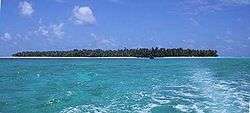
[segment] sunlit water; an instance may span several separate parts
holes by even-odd
[[[153,60],[145,59],[0,59],[0,113],[83,113],[87,112],[94,113],[179,113],[185,112],[192,113],[248,113],[250,97],[250,59],[235,59],[218,58],[214,59],[157,59]]]

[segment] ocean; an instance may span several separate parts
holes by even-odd
[[[172,58],[170,59],[156,59],[152,60],[148,59],[0,59],[0,113],[92,113],[249,113],[250,95],[250,58],[244,58]]]

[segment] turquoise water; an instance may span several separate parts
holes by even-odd
[[[145,59],[0,59],[0,113],[83,113],[87,112],[94,113],[179,113],[185,112],[192,113],[248,113],[250,97],[250,59],[238,59],[228,58],[219,59],[157,59],[153,60]]]

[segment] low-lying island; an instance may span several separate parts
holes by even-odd
[[[66,51],[30,51],[18,52],[12,55],[14,57],[131,57],[148,58],[152,59],[155,57],[217,57],[218,55],[216,50],[199,50],[191,49],[175,48],[171,49],[161,48],[155,47],[157,48],[146,48],[128,49],[124,48],[124,49],[113,50],[109,50],[95,49],[94,50],[88,49],[83,49],[81,50],[77,49]]]

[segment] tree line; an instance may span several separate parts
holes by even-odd
[[[161,48],[156,47],[154,48],[147,48],[127,49],[127,48],[115,50],[111,50],[93,49],[95,50],[87,49],[80,49],[82,50],[77,49],[66,51],[29,51],[19,52],[12,55],[12,56],[17,57],[217,57],[218,55],[216,50],[199,50],[191,49],[175,48],[171,49]]]

